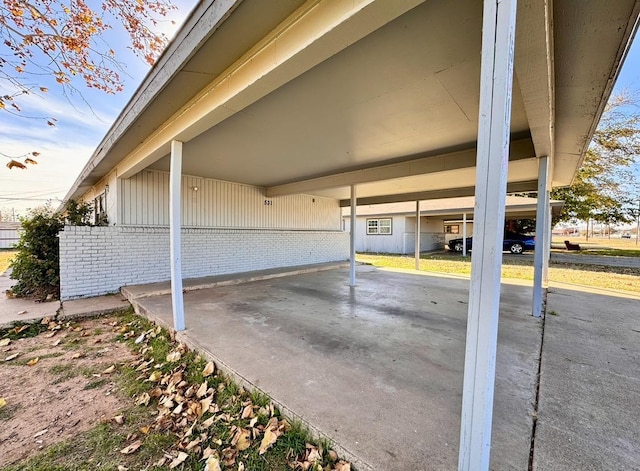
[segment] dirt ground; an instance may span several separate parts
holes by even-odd
[[[117,329],[113,318],[84,319],[81,323],[48,324],[50,329],[34,337],[13,340],[7,345],[0,344],[0,401],[5,400],[7,404],[0,409],[0,466],[11,464],[41,449],[90,429],[100,421],[112,418],[122,406],[122,402],[110,377],[111,372],[135,357],[125,344],[116,342]]]

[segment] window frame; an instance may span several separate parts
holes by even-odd
[[[103,219],[107,214],[106,203],[106,190],[95,197],[93,202],[94,216],[94,224],[99,225],[102,223]]]
[[[445,224],[444,226],[444,230],[445,234],[450,234],[459,235],[460,233],[460,224]],[[453,230],[454,226],[457,229]],[[449,228],[450,230],[447,229]]]
[[[383,218],[366,218],[366,235],[393,235],[393,218],[387,217]]]

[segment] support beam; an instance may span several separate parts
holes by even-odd
[[[172,305],[174,328],[177,332],[185,329],[185,322],[182,281],[181,258],[181,191],[182,169],[182,149],[183,143],[179,141],[171,141],[171,148],[170,181],[170,245],[171,267],[171,283]]]
[[[500,283],[503,233],[509,153],[509,133],[510,129],[516,11],[516,0],[485,0],[483,14],[479,123],[478,128],[478,149],[476,183],[476,200],[474,214],[474,249],[472,255],[471,281],[470,285],[464,375],[458,471],[489,471],[495,378],[495,368],[500,298]]]
[[[415,155],[405,161],[344,172],[270,187],[266,187],[266,197],[272,197],[303,193],[310,193],[314,191],[348,186],[352,184],[363,184],[386,180],[476,167],[476,147],[464,150],[455,152],[435,154],[431,153]],[[535,155],[532,141],[528,138],[510,142],[510,160],[520,160],[529,159]]]
[[[350,280],[349,284],[351,287],[355,287],[355,252],[356,218],[356,185],[351,185],[351,203],[350,226]]]
[[[533,290],[532,313],[533,317],[541,317],[544,312],[544,307],[546,295],[546,286],[543,280],[544,276],[545,265],[548,266],[548,254],[547,247],[550,236],[550,231],[548,231],[550,210],[548,185],[550,161],[547,155],[539,158],[539,166],[536,221],[536,240],[534,256],[534,271]]]
[[[420,201],[416,201],[416,213],[415,236],[415,269],[420,271],[420,258],[421,240],[420,242],[421,237],[420,216]]]
[[[462,229],[463,247],[462,254],[465,258],[467,255],[467,248],[466,244],[467,236],[467,213],[463,213],[463,231]]]
[[[401,202],[423,200],[439,199],[470,196],[475,196],[475,186],[457,188],[446,190],[433,190],[415,193],[405,193],[367,197],[361,197],[357,200],[361,206],[366,205]],[[529,181],[507,183],[507,193],[512,193],[531,192],[537,190],[537,180],[531,180]],[[340,207],[350,207],[350,199],[344,199],[340,201]]]

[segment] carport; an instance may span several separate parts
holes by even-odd
[[[454,469],[457,464],[469,279],[405,271],[387,271],[368,266],[357,266],[357,288],[353,290],[344,282],[350,271],[345,267],[242,282],[220,279],[221,286],[186,291],[187,330],[177,333],[177,339],[211,355],[216,364],[250,388],[258,387],[268,394],[290,418],[300,418],[321,436],[329,437],[359,470],[426,471]],[[504,284],[502,288],[491,467],[500,470],[528,469],[543,320],[529,316],[530,286]],[[124,292],[140,312],[172,329],[173,323],[169,283],[125,288]]]
[[[120,181],[147,169],[170,170],[172,312],[176,331],[193,328],[185,322],[181,265],[181,212],[184,201],[182,175],[216,178],[264,188],[265,201],[283,195],[305,194],[337,199],[356,216],[355,205],[474,195],[476,228],[468,304],[459,461],[459,470],[489,470],[499,310],[502,224],[507,192],[538,191],[537,241],[532,311],[535,317],[543,314],[550,237],[549,188],[570,184],[580,164],[636,28],[640,7],[638,0],[598,1],[485,0],[483,5],[475,0],[368,0],[358,1],[324,0],[270,2],[266,1],[202,1],[122,114],[68,196],[81,195],[111,172]],[[349,297],[367,289],[365,280],[357,282],[352,234]]]

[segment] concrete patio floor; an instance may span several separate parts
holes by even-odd
[[[549,291],[542,358],[538,414],[533,459],[533,471],[563,471],[640,470],[640,295],[577,287],[568,288],[554,283]]]
[[[338,269],[194,291],[184,293],[187,329],[181,338],[205,351],[244,382],[267,392],[286,412],[303,418],[314,430],[334,440],[362,470],[455,470],[457,463],[468,292],[468,279],[394,272],[361,265],[358,269],[358,285],[354,290],[347,287],[348,269]],[[492,470],[526,470],[528,466],[543,322],[530,316],[531,288],[503,284],[499,336],[492,455]],[[140,311],[170,327],[172,320],[170,295],[159,295],[132,300]]]

